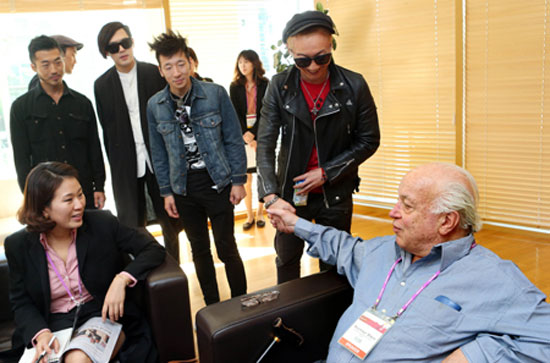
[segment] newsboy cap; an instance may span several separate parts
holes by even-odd
[[[74,47],[78,50],[82,49],[83,48],[83,44],[76,41],[71,38],[68,37],[63,35],[54,35],[50,37],[54,39],[58,42],[58,43],[60,47],[64,50],[69,47]]]
[[[288,38],[297,34],[309,28],[314,27],[322,27],[328,30],[331,34],[335,34],[334,24],[331,18],[327,15],[320,11],[310,10],[295,15],[288,21],[284,30],[283,31],[283,42],[286,43]]]

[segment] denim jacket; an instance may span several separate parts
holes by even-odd
[[[191,77],[192,87],[190,96],[191,111],[189,117],[201,156],[206,164],[206,168],[219,193],[229,184],[242,185],[246,182],[246,156],[238,118],[227,93],[222,86],[212,83],[200,82]],[[161,196],[165,197],[174,194],[186,195],[187,165],[185,149],[179,124],[174,115],[176,106],[170,96],[169,85],[148,100],[147,111],[152,159],[156,177],[159,185]]]

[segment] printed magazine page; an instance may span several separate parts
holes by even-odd
[[[121,331],[122,325],[117,323],[112,323],[110,320],[102,321],[101,317],[95,317],[90,319],[76,330],[69,342],[69,338],[71,335],[71,328],[60,331],[54,333],[59,340],[61,348],[59,354],[51,354],[48,360],[43,360],[40,362],[56,363],[60,363],[60,358],[64,352],[73,349],[79,349],[85,352],[91,358],[93,362],[108,362],[111,356]],[[33,359],[35,352],[35,348],[25,350],[25,354],[20,359],[19,363],[34,363]]]

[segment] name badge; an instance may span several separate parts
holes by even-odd
[[[250,114],[246,115],[247,128],[252,128],[256,122],[256,114]]]
[[[363,360],[391,327],[394,323],[394,320],[377,311],[370,307],[368,310],[364,312],[344,334],[338,341],[338,343],[355,355],[359,359]]]

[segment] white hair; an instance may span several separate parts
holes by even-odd
[[[469,185],[474,194],[471,194],[469,187],[462,182],[456,181],[449,182],[442,186],[442,191],[434,200],[432,205],[431,212],[437,214],[448,213],[455,211],[459,213],[460,219],[460,227],[473,233],[478,232],[482,226],[482,222],[478,212],[477,207],[479,196],[476,182],[472,175],[464,169],[458,166],[451,164],[447,165],[456,171],[466,178]]]

